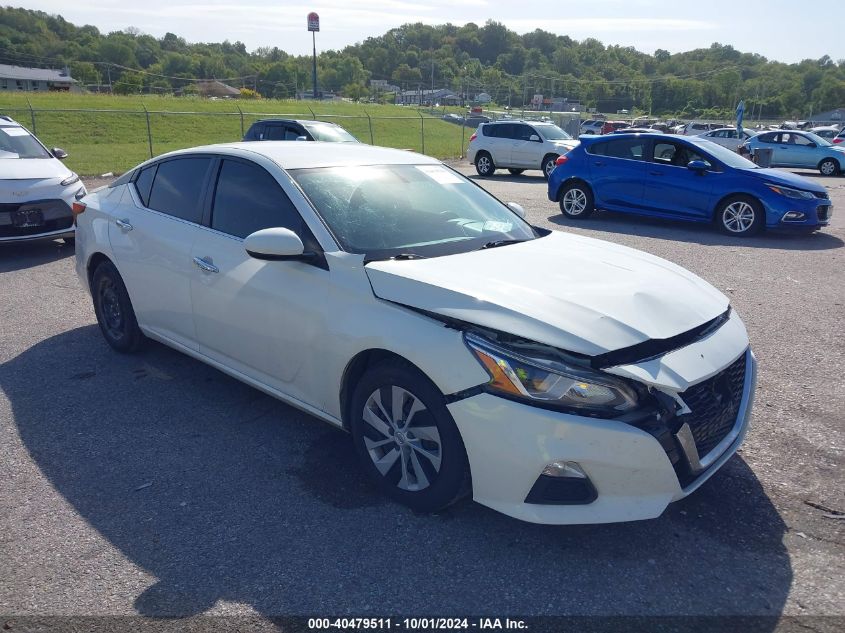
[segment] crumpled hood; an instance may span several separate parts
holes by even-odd
[[[374,261],[365,267],[376,297],[497,330],[576,353],[594,356],[652,339],[665,339],[685,332],[722,314],[729,305],[728,299],[704,280],[672,263],[640,251],[599,240],[554,231],[544,238],[501,247],[429,259]]]
[[[57,159],[53,158],[30,159],[10,158],[0,159],[0,180],[43,179],[49,179],[56,178],[60,180],[68,177],[72,172]]]

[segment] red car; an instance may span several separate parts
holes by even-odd
[[[845,143],[845,128],[843,128],[843,129],[836,137],[832,139],[832,143],[834,144],[838,144]]]
[[[601,129],[600,134],[608,134],[620,129],[631,127],[629,123],[622,121],[606,121]]]

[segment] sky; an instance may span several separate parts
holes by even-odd
[[[793,0],[712,0],[708,2],[684,0],[376,0],[245,0],[241,3],[219,0],[144,0],[137,4],[123,0],[85,0],[77,4],[62,0],[27,0],[26,7],[60,15],[76,25],[92,24],[105,32],[135,27],[158,38],[170,31],[192,42],[242,41],[250,51],[262,46],[277,46],[290,54],[311,54],[311,36],[306,29],[306,16],[311,10],[320,14],[321,31],[317,35],[317,50],[340,49],[408,22],[465,24],[472,21],[480,26],[490,18],[521,34],[539,28],[581,40],[592,36],[606,44],[629,46],[650,54],[659,48],[675,53],[711,45],[716,40],[745,52],[756,52],[772,59],[789,63],[829,55],[833,60],[845,59],[845,37],[835,31],[838,18],[826,23],[821,16],[804,22],[800,5]]]

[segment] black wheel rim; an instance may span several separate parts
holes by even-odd
[[[109,336],[113,339],[119,339],[123,336],[124,322],[120,301],[117,289],[114,283],[111,279],[103,279],[100,284],[99,289],[99,294],[100,312],[104,328]]]

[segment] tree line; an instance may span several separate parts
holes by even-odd
[[[845,60],[834,61],[827,56],[788,65],[717,43],[707,48],[674,54],[661,49],[650,55],[629,47],[605,45],[592,37],[581,41],[539,29],[520,35],[489,19],[485,24],[441,25],[407,24],[338,51],[332,49],[318,54],[318,89],[357,99],[393,101],[393,94],[372,87],[370,79],[381,79],[402,89],[448,88],[467,98],[485,91],[499,104],[523,108],[535,94],[566,98],[603,111],[630,110],[690,116],[723,116],[731,114],[739,98],[764,118],[789,117],[801,118],[845,105]],[[265,97],[288,98],[311,90],[311,57],[291,55],[278,47],[262,47],[250,53],[242,42],[190,43],[170,32],[158,39],[133,27],[105,34],[92,25],[75,26],[60,16],[20,8],[0,7],[0,62],[28,66],[69,66],[72,76],[85,85],[110,86],[114,93],[192,92],[198,79],[215,78],[237,87],[248,88]]]

